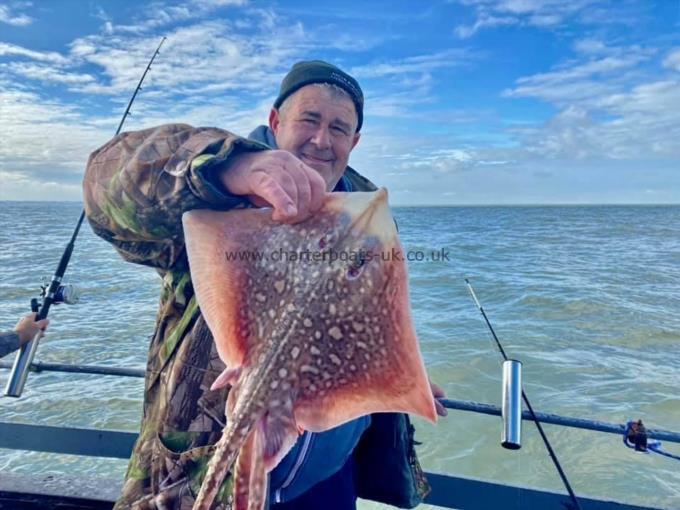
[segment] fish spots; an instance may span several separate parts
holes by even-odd
[[[274,415],[290,420],[296,407],[313,400],[317,407],[309,418],[327,423],[335,418],[332,411],[337,406],[345,411],[364,410],[354,395],[377,394],[380,399],[375,407],[382,408],[389,403],[400,409],[405,406],[403,395],[391,391],[391,383],[415,372],[411,369],[421,362],[409,323],[405,270],[372,258],[349,266],[347,259],[318,264],[298,263],[288,260],[271,261],[266,256],[263,263],[256,260],[241,261],[228,267],[229,282],[233,282],[226,310],[219,306],[219,314],[229,313],[230,331],[218,336],[215,342],[224,341],[230,349],[235,341],[240,350],[246,349],[247,373],[232,393],[227,419],[239,439],[242,426],[247,422],[256,430],[264,412],[273,411]],[[278,224],[271,226],[266,214],[253,215],[254,222],[224,221],[234,236],[228,236],[228,247],[263,251],[281,247],[287,253],[318,252],[315,245],[325,233],[332,233],[336,239],[324,249],[332,248],[336,253],[372,252],[394,238],[393,223],[386,220],[388,212],[363,214],[365,207],[360,194],[329,194],[329,206],[301,225]],[[249,496],[265,494],[266,477],[252,481]],[[206,270],[207,290],[218,275],[212,266]],[[248,485],[240,483],[237,488],[248,495]],[[409,384],[418,384],[417,377],[408,376]],[[255,363],[263,351],[266,358],[263,363]],[[348,278],[350,269],[357,273],[355,280]],[[294,427],[285,427],[293,440]],[[387,206],[380,201],[381,210]]]
[[[270,384],[270,388],[272,389],[276,389],[278,387],[279,381],[277,380],[272,380]]]

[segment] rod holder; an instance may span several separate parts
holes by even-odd
[[[502,414],[503,428],[501,445],[506,449],[516,450],[521,448],[522,399],[522,363],[517,360],[510,359],[503,362],[502,395]]]

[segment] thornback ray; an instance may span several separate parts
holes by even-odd
[[[237,463],[233,502],[236,510],[261,510],[266,498],[266,473],[273,469],[294,444],[302,430],[322,432],[363,415],[379,412],[403,412],[419,415],[436,423],[434,403],[410,313],[407,271],[401,244],[388,206],[386,191],[328,194],[320,211],[306,221],[293,225],[274,222],[268,209],[246,209],[228,212],[197,210],[183,214],[184,233],[192,279],[199,306],[216,342],[218,353],[228,367],[213,387],[232,385],[226,406],[227,424],[215,451],[194,507],[208,510],[228,470]]]

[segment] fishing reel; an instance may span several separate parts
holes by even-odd
[[[79,300],[80,294],[74,285],[70,284],[60,284],[57,289],[52,298],[52,304],[56,305],[64,303],[70,305],[76,304]],[[38,313],[40,309],[40,303],[47,295],[50,284],[44,277],[43,282],[41,286],[40,299],[36,298],[31,298],[31,310],[36,313]]]

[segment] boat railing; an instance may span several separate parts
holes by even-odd
[[[107,458],[129,458],[133,446],[137,438],[137,433],[124,431],[51,426],[0,421],[0,448]],[[433,473],[426,473],[433,489],[426,502],[435,506],[473,510],[497,507],[501,501],[504,508],[518,508],[562,509],[571,507],[569,496],[565,494],[503,484],[472,478]],[[107,367],[94,365],[79,365],[33,362],[29,370],[37,372],[45,371],[135,377],[144,377],[144,369]],[[626,430],[626,425],[537,412],[535,417],[543,423],[607,433],[623,436]],[[497,416],[501,416],[501,408],[491,404],[451,399],[440,399],[441,403],[448,409]],[[648,510],[650,508],[579,496],[579,502],[584,510]],[[647,429],[648,438],[652,439],[680,443],[680,433],[657,429]],[[0,508],[4,498],[13,491],[4,485],[0,476]],[[521,416],[525,420],[533,420],[528,412],[524,411]],[[0,361],[0,368],[11,368],[11,364]],[[36,487],[36,494],[41,493],[40,487]],[[35,485],[43,485],[39,479]],[[25,482],[22,490],[26,491]]]

